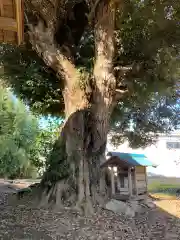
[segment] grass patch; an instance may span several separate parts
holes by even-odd
[[[148,186],[148,191],[151,193],[160,193],[174,196],[175,195],[176,195],[177,190],[180,189],[180,184],[171,184],[173,183],[169,184],[165,183],[164,184],[159,182],[152,182],[154,183],[150,183]]]

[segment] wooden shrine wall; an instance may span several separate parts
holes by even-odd
[[[138,193],[143,193],[147,191],[147,178],[146,167],[142,166],[136,166],[136,179],[137,183]]]
[[[0,0],[0,43],[10,43],[19,45],[23,42],[24,24],[23,0]]]

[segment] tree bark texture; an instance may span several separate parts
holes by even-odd
[[[62,129],[60,137],[55,146],[49,159],[49,167],[42,180],[41,185],[44,189],[42,200],[45,205],[52,202],[57,206],[68,203],[81,209],[87,214],[92,213],[95,207],[102,204],[104,196],[103,193],[103,182],[101,178],[101,172],[100,167],[101,161],[104,157],[110,117],[114,106],[113,102],[116,88],[116,81],[112,71],[112,65],[114,53],[114,36],[115,10],[113,5],[113,1],[100,1],[96,10],[95,15],[94,35],[95,41],[95,58],[93,76],[89,76],[88,80],[91,81],[92,89],[87,93],[87,87],[80,87],[80,83],[82,76],[77,70],[72,60],[68,56],[64,55],[51,44],[51,47],[48,47],[49,42],[43,45],[40,37],[38,52],[40,52],[44,61],[58,73],[63,72],[64,82],[64,92],[63,92],[65,107],[65,123]],[[35,39],[36,45],[37,48],[37,39]]]

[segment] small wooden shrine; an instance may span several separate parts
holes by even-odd
[[[107,156],[108,156],[108,159],[100,166],[109,170],[105,172],[107,177],[107,183],[109,182],[110,193],[110,197],[119,200],[126,200],[134,198],[136,198],[140,195],[144,195],[147,194],[148,189],[147,188],[147,174],[146,170],[147,166],[156,167],[152,162],[150,162],[144,154],[127,153],[115,152],[109,152]]]
[[[23,42],[24,32],[24,17],[23,0],[0,0],[0,43],[7,43],[19,45]]]

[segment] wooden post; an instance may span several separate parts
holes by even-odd
[[[145,176],[146,188],[146,194],[148,190],[147,188],[148,184],[147,175],[147,171],[145,166],[144,168],[145,172]]]
[[[120,192],[121,185],[120,178],[120,174],[119,176],[120,170],[118,166],[117,171],[117,184],[119,192]]]
[[[136,167],[134,167],[134,180],[135,192],[136,196],[138,196],[138,192],[137,179],[137,174]]]
[[[23,39],[23,31],[24,33],[23,24],[23,7],[22,0],[15,0],[16,12],[16,17],[17,27],[17,31],[18,45],[20,45],[22,43]]]
[[[11,43],[20,45],[23,41],[24,35],[24,17],[23,0],[16,0],[10,1],[4,0],[0,0],[0,42]],[[6,5],[6,1],[7,3],[11,7],[6,11],[6,15],[4,6]]]
[[[114,174],[113,167],[111,167],[111,185],[112,195],[116,194],[115,193],[115,187]]]
[[[103,168],[100,173],[101,174],[100,181],[100,192],[103,194],[105,194],[106,188],[105,178],[105,174],[106,168]]]
[[[4,16],[4,10],[3,5],[3,1],[0,1],[0,16]]]
[[[131,171],[131,167],[129,167],[128,170],[128,180],[129,192],[131,198],[132,195],[132,178]]]

